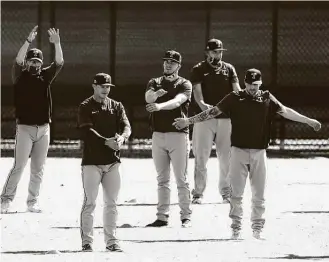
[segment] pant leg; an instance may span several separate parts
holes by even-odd
[[[266,176],[267,171],[266,164],[266,150],[252,150],[251,158],[250,175],[250,179],[252,195],[252,205],[251,222],[253,230],[262,230],[265,223],[264,213],[265,211],[265,199],[264,194],[265,196]]]
[[[167,133],[166,142],[169,151],[169,155],[171,160],[176,181],[177,185],[179,206],[181,210],[181,220],[186,219],[190,219],[191,213],[191,203],[190,190],[188,180],[188,168],[189,152],[190,150],[188,134],[182,133],[174,133]]]
[[[230,187],[228,179],[229,165],[230,152],[231,144],[231,119],[218,119],[217,126],[216,136],[215,140],[217,155],[219,162],[219,183],[218,185],[219,191],[223,199],[230,197]]]
[[[104,205],[103,216],[104,238],[106,246],[108,246],[118,242],[116,235],[117,219],[118,215],[117,208],[117,203],[118,195],[120,190],[121,182],[121,177],[119,171],[120,162],[113,164],[104,166],[103,171],[103,175],[101,183],[102,183],[103,191]]]
[[[47,125],[37,127],[36,140],[34,141],[31,153],[31,169],[30,180],[28,190],[28,194],[27,203],[28,205],[36,203],[38,199],[40,188],[42,182],[43,174],[49,146],[50,136],[50,131],[49,124],[45,124]]]
[[[231,189],[230,211],[229,216],[232,220],[231,228],[240,230],[241,229],[243,213],[242,204],[242,200],[248,174],[249,152],[246,150],[235,147],[231,147],[231,153],[229,171],[229,178]]]
[[[84,194],[84,199],[81,211],[80,222],[80,230],[82,241],[82,245],[89,244],[93,244],[93,230],[94,212],[96,205],[96,201],[98,193],[99,187],[102,177],[102,171],[98,166],[94,165],[87,165],[82,167],[82,182]]]
[[[1,198],[1,202],[12,201],[16,194],[17,186],[20,180],[25,167],[29,158],[33,142],[30,134],[33,127],[25,125],[17,125],[16,130],[15,146],[14,157],[14,162],[13,166],[8,175],[2,191]]]
[[[202,197],[206,187],[207,177],[207,165],[210,155],[214,138],[215,133],[214,128],[216,121],[216,119],[213,119],[194,124],[193,130],[192,141],[192,145],[193,153],[195,158],[194,175],[194,189],[192,192],[193,196],[198,197]]]
[[[152,156],[155,166],[157,172],[158,192],[157,218],[158,220],[168,221],[169,214],[170,198],[170,159],[167,151],[165,147],[165,133],[154,132],[152,136]]]

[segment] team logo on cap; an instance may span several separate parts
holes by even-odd
[[[252,79],[256,79],[257,73],[255,72],[253,72],[251,73]]]

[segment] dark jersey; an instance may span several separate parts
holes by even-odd
[[[120,151],[116,151],[105,145],[106,138],[114,137],[116,134],[123,135],[127,140],[131,133],[131,128],[122,103],[116,101],[107,97],[103,103],[101,103],[96,101],[93,97],[90,97],[81,103],[79,107],[78,126],[81,130],[82,139],[84,143],[83,150],[82,165],[105,165],[120,162]],[[89,129],[93,128],[100,136],[97,135]]]
[[[270,138],[270,130],[271,122],[276,113],[280,111],[282,105],[267,91],[260,91],[258,96],[254,97],[248,95],[245,90],[237,92],[232,92],[229,94],[221,101],[216,105],[219,109],[231,118],[232,127],[231,140],[231,145],[236,147],[254,149],[267,149]],[[272,99],[269,99],[271,95]]]
[[[232,83],[238,83],[239,81],[234,67],[230,64],[222,61],[222,66],[219,70],[209,65],[208,61],[202,61],[193,67],[190,79],[193,85],[198,83],[201,84],[202,93],[205,103],[213,106],[217,104],[221,100],[229,93],[233,90],[232,87]],[[192,104],[194,113],[198,114],[202,111],[194,99]],[[221,114],[215,118],[227,118],[227,115]]]
[[[150,90],[156,91],[162,89],[168,92],[161,97],[157,98],[156,103],[163,103],[175,98],[179,94],[185,94],[188,100],[177,108],[170,110],[162,110],[151,113],[150,120],[151,127],[153,132],[183,132],[188,133],[188,128],[178,130],[172,125],[175,118],[186,117],[188,116],[188,108],[191,100],[192,86],[190,81],[182,77],[178,77],[175,81],[170,82],[162,77],[152,78],[149,82],[147,86],[146,92]]]
[[[15,62],[12,73],[12,78],[14,85],[14,98],[16,118],[20,124],[33,125],[40,125],[51,122],[52,110],[52,102],[50,85],[54,80],[64,64],[59,65],[52,63],[49,67],[43,68],[39,74],[33,75],[26,70],[23,65],[20,65]]]

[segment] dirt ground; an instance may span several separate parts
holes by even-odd
[[[83,197],[80,170],[80,159],[56,158],[48,158],[40,199],[40,204],[44,212],[40,214],[26,213],[27,186],[29,178],[29,162],[18,187],[17,194],[12,206],[12,213],[1,215],[1,262],[49,261],[68,262],[93,261],[97,262],[106,261],[152,262],[241,261],[284,261],[293,259],[295,261],[329,261],[329,160],[325,158],[303,159],[268,159],[268,179],[266,199],[266,222],[262,240],[253,239],[250,227],[250,189],[248,181],[244,199],[244,227],[242,233],[242,240],[230,240],[230,221],[228,216],[229,204],[221,204],[217,188],[218,178],[218,166],[215,158],[211,158],[208,165],[208,182],[203,205],[193,205],[192,228],[181,228],[180,224],[176,185],[172,175],[172,200],[169,227],[156,229],[145,228],[146,224],[155,220],[157,197],[155,168],[151,159],[123,159],[121,167],[122,187],[119,198],[119,214],[117,234],[125,253],[111,253],[105,252],[102,227],[102,189],[100,188],[95,216],[94,253],[82,253],[79,226],[79,218]],[[1,190],[13,162],[13,158],[1,158],[0,163],[0,184]],[[191,188],[193,188],[193,177],[194,159],[190,159],[189,174]],[[130,224],[131,228],[122,228],[123,224]],[[62,253],[51,254],[54,249]]]

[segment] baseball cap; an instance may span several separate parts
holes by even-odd
[[[42,63],[43,61],[43,55],[42,51],[36,48],[32,48],[34,49],[30,49],[27,53],[26,56],[26,60],[36,60]]]
[[[261,73],[258,69],[252,68],[247,70],[245,76],[245,82],[249,84],[262,84],[262,78]]]
[[[207,52],[208,51],[212,51],[217,50],[225,51],[228,50],[223,48],[223,44],[222,41],[221,41],[217,39],[213,38],[213,39],[208,40],[206,47]]]
[[[93,83],[93,84],[98,85],[108,85],[113,86],[115,85],[111,83],[111,76],[109,74],[103,73],[98,73],[94,76]]]
[[[166,51],[164,56],[163,59],[164,60],[172,60],[180,64],[182,61],[182,57],[180,53],[176,51],[172,50],[167,50],[169,51]]]

